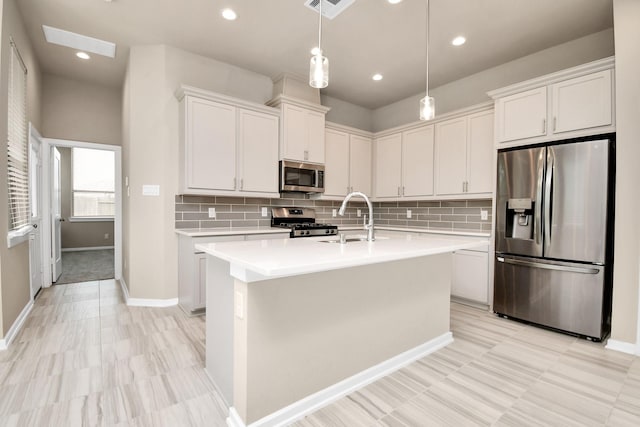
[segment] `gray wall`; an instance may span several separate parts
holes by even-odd
[[[373,131],[373,111],[330,96],[321,95],[321,104],[332,109],[326,114],[326,120],[332,122],[348,126],[367,131]]]

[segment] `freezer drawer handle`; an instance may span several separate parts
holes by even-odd
[[[572,272],[586,274],[598,274],[601,270],[594,268],[585,268],[566,266],[550,264],[534,262],[505,258],[501,257],[497,257],[497,262],[502,262],[508,264],[525,266],[538,268],[552,270]]]

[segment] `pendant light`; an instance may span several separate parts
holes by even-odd
[[[318,48],[315,55],[311,57],[310,64],[309,83],[312,88],[324,88],[328,86],[328,78],[329,74],[328,67],[328,59],[323,54],[321,46],[322,30],[322,6],[323,0],[319,0],[319,22],[318,26],[319,30],[318,32],[319,36]]]
[[[420,105],[419,116],[420,120],[424,121],[433,119],[435,116],[435,102],[434,98],[429,96],[429,0],[426,0],[426,95],[420,101]]]

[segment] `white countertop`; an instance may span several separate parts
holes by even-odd
[[[374,242],[360,241],[343,244],[322,242],[326,237],[313,238],[283,239],[197,244],[195,248],[231,264],[230,272],[232,276],[246,282],[259,281],[279,277],[291,276],[411,258],[450,252],[457,250],[487,246],[490,240],[470,237],[446,235],[435,235],[434,234],[409,234],[398,236],[381,236]]]
[[[288,234],[290,230],[286,229],[273,227],[227,227],[201,229],[177,229],[174,231],[178,234],[190,237],[219,236],[230,235],[268,234]]]

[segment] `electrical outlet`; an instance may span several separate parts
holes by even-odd
[[[104,239],[107,240],[109,239],[109,233],[105,233],[104,235]]]
[[[208,211],[208,217],[211,218],[216,218],[216,209],[214,208],[209,208]]]
[[[244,319],[244,295],[240,292],[236,291],[234,300],[235,304],[234,310],[235,314],[236,317],[240,319]]]
[[[482,210],[480,211],[481,215],[481,220],[488,220],[488,211],[486,210]]]
[[[335,217],[333,218],[337,217],[337,209],[332,209],[332,217]]]
[[[267,217],[268,215],[268,211],[267,207],[262,207],[261,210],[261,216],[263,217]]]
[[[362,211],[361,209],[357,209],[357,217],[361,217],[362,215]]]
[[[412,211],[409,209],[407,209],[406,216],[408,219],[412,218]]]

